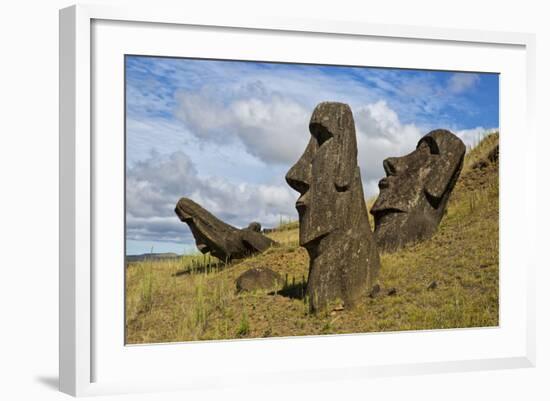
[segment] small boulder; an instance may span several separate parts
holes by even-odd
[[[379,284],[375,284],[371,289],[370,293],[369,291],[369,296],[370,298],[374,298],[380,293],[381,289],[381,288]]]
[[[268,268],[253,268],[246,271],[239,276],[236,281],[237,292],[247,291],[266,290],[273,290],[278,288],[282,285],[284,281],[280,275],[274,271]]]
[[[397,289],[395,287],[391,287],[393,288],[388,289],[387,295],[389,296],[393,296],[397,294]]]

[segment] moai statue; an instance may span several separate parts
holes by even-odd
[[[306,291],[312,311],[323,309],[333,302],[341,300],[346,308],[354,305],[376,282],[380,265],[377,248],[369,224],[369,218],[365,203],[359,167],[357,163],[357,143],[353,116],[349,106],[341,103],[323,102],[318,105],[313,112],[309,126],[311,138],[302,156],[286,175],[286,182],[301,195],[295,204],[299,215],[299,235],[300,245],[306,248],[310,258],[309,273]]]
[[[209,252],[214,256],[223,261],[230,261],[233,259],[239,259],[252,254],[262,252],[277,243],[254,229],[258,227],[250,227],[243,229],[239,229],[223,222],[189,198],[181,198],[176,205],[175,212],[183,223],[187,223],[195,239],[197,247],[201,253],[205,253]]]
[[[375,235],[380,251],[393,252],[408,244],[430,238],[435,232],[443,216],[448,200],[461,171],[466,148],[462,141],[450,131],[439,129],[431,132],[421,138],[415,150],[409,155],[384,159],[383,166],[387,176],[379,182],[380,194],[371,210],[375,223]]]

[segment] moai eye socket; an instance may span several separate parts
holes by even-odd
[[[440,154],[439,146],[438,145],[436,141],[431,137],[426,137],[422,138],[417,147],[417,149],[423,147],[421,146],[425,146],[429,147],[430,153],[436,155]]]
[[[320,124],[315,123],[311,123],[313,124],[310,124],[310,130],[311,134],[315,137],[318,143],[319,147],[323,145],[326,141],[333,137],[333,136],[325,127]]]

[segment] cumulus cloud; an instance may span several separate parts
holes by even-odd
[[[356,125],[358,142],[358,159],[361,169],[365,195],[370,198],[378,193],[377,184],[378,180],[384,176],[382,164],[383,160],[388,157],[401,155],[411,152],[415,147],[419,139],[423,134],[422,130],[414,124],[405,124],[401,122],[397,114],[384,100],[358,108],[354,115]]]
[[[448,88],[451,93],[455,94],[459,94],[464,92],[476,86],[480,80],[480,78],[477,74],[469,73],[454,73],[449,79],[448,84]]]
[[[454,132],[464,142],[468,149],[475,147],[487,134],[498,131],[498,128],[487,128],[479,126],[471,129],[458,130]]]
[[[220,93],[220,89],[207,86],[198,91],[180,91],[177,96],[179,104],[176,114],[191,132],[205,141],[224,142],[240,140],[249,153],[267,163],[288,163],[296,159],[307,142],[309,111],[294,99],[270,90],[260,81],[235,88],[229,99],[227,94]]]
[[[200,176],[190,158],[182,150],[168,155],[152,152],[148,158],[127,169],[127,239],[178,242],[189,242],[191,238],[188,227],[180,222],[174,212],[174,208],[179,198],[184,196],[193,199],[222,220],[238,227],[246,226],[250,221],[259,221],[265,226],[274,226],[282,216],[295,218],[294,202],[296,197],[292,191],[284,182],[282,177],[279,184],[252,184],[244,182],[237,183],[229,182],[221,177]]]

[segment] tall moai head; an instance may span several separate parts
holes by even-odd
[[[459,138],[449,131],[439,129],[430,132],[420,139],[415,150],[409,154],[401,157],[392,157],[384,160],[383,165],[386,175],[379,183],[380,194],[371,210],[375,223],[375,236],[380,250],[389,252],[397,250],[407,244],[429,238],[434,234],[443,216],[450,195],[461,171],[466,147]]]
[[[295,165],[291,167],[286,176],[287,183],[300,194],[296,207],[299,215],[300,233],[300,245],[307,249],[310,259],[310,268],[307,288],[307,292],[312,310],[318,309],[339,298],[347,305],[353,305],[366,290],[376,279],[379,268],[378,254],[369,225],[362,187],[360,172],[357,162],[357,143],[353,116],[349,106],[342,103],[325,102],[319,104],[313,112],[309,126],[311,137],[306,149]]]

